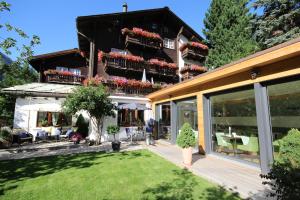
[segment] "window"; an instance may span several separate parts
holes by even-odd
[[[157,25],[156,23],[152,23],[152,29],[155,30],[156,30],[158,26]]]
[[[254,89],[246,89],[232,92],[228,90],[226,93],[214,95],[210,97],[211,107],[212,147],[212,151],[224,155],[251,162],[258,163],[260,162],[259,149],[259,143],[257,123]]]
[[[125,55],[127,55],[127,51],[125,50],[117,49],[115,48],[111,48],[111,52],[114,52],[119,53]]]
[[[71,126],[72,124],[72,116],[68,116],[63,113],[59,112],[38,112],[37,119],[37,127],[46,126]]]
[[[81,70],[80,69],[76,69],[70,68],[69,71],[70,72],[76,75],[81,75]]]
[[[166,38],[163,40],[163,44],[165,48],[171,49],[175,49],[175,40],[171,40],[171,39]]]
[[[158,113],[156,115],[156,119],[158,122],[158,138],[161,139],[165,139],[170,140],[171,138],[171,109],[170,102],[162,104],[159,105],[156,105],[157,109],[156,107]]]
[[[288,131],[293,128],[300,129],[300,122],[299,124],[300,116],[300,80],[295,81],[280,83],[268,86],[267,87],[269,98],[269,102],[271,119],[272,131],[274,158],[276,158],[278,154],[279,148],[279,142],[283,137],[287,135]]]
[[[64,67],[61,67],[60,66],[56,67],[56,70],[59,71],[68,71],[68,68]]]
[[[81,75],[81,70],[79,69],[70,68],[64,67],[58,67],[60,66],[56,67],[56,70],[59,71],[70,72],[76,75]]]
[[[131,110],[123,109],[118,111],[118,126],[127,127],[131,126],[135,126],[144,125],[144,111],[142,110]]]
[[[193,129],[193,130],[198,131],[198,126],[197,107],[197,103],[196,98],[194,98],[192,99],[183,100],[178,102],[177,103],[177,114],[178,126],[179,130],[180,130],[184,123],[189,123]]]

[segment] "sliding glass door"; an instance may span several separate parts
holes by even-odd
[[[171,139],[171,111],[170,102],[166,102],[168,103],[165,103],[157,105],[157,111],[156,120],[158,124],[158,139],[172,140]]]

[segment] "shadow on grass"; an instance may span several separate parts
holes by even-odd
[[[192,173],[185,169],[181,170],[173,170],[175,178],[167,182],[163,182],[160,184],[151,188],[149,188],[143,191],[143,200],[149,199],[168,200],[192,200],[196,199],[217,200],[235,200],[240,199],[238,194],[229,192],[225,188],[220,186],[210,187],[204,190],[201,194],[197,194],[197,189],[201,189],[201,185],[197,180],[196,182],[196,177]]]
[[[97,164],[101,164],[101,158],[110,157],[122,160],[123,159],[131,159],[139,157],[150,157],[151,155],[146,153],[138,152],[128,152],[112,153],[96,152],[91,153],[86,153],[67,155],[53,156],[43,157],[24,159],[12,160],[0,161],[0,196],[4,195],[5,191],[14,189],[18,186],[18,182],[28,179],[34,178],[51,174],[59,172],[64,170],[71,169],[79,169],[91,167],[93,165]]]

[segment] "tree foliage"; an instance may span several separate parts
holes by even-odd
[[[291,129],[286,136],[281,139],[279,145],[280,143],[279,153],[273,164],[270,172],[266,175],[262,175],[262,177],[271,180],[269,181],[265,181],[264,184],[270,185],[273,191],[270,195],[275,196],[279,199],[283,200],[298,199],[300,195],[300,131],[296,129]]]
[[[254,37],[263,49],[268,48],[300,36],[300,0],[255,0],[252,6],[256,9],[262,9],[263,11],[262,15],[257,15],[252,21]]]
[[[4,23],[0,23],[0,51],[3,51],[6,55],[11,55],[12,51],[16,52],[16,60],[9,63],[5,62],[4,58],[0,54],[0,74],[2,78],[0,85],[0,90],[3,88],[35,81],[37,80],[37,73],[31,68],[29,64],[29,60],[33,54],[33,49],[36,45],[40,44],[40,40],[38,36],[34,35],[31,37],[19,28],[12,26],[10,23],[6,22]],[[6,121],[6,125],[12,125],[15,103],[15,97],[11,95],[4,94],[0,93],[0,118]],[[0,1],[0,13],[5,12],[10,12],[11,5],[4,1]],[[7,37],[3,37],[4,33],[6,33]]]
[[[97,134],[98,138],[95,140],[98,145],[101,141],[103,122],[105,116],[115,116],[114,110],[115,106],[108,97],[109,97],[109,94],[104,86],[100,85],[101,86],[81,86],[75,89],[75,91],[67,97],[63,104],[64,112],[74,115],[79,111],[86,111],[91,119],[93,124],[97,127]]]
[[[226,64],[244,57],[257,51],[258,49],[256,42],[252,38],[251,34],[251,30],[249,27],[250,20],[254,17],[249,13],[249,9],[247,7],[247,0],[212,0],[210,7],[206,14],[204,21],[205,28],[203,31],[206,37],[208,43],[210,47],[209,53],[206,61],[206,65],[211,68],[216,68]]]
[[[195,134],[190,124],[188,123],[184,123],[181,129],[179,136],[177,138],[177,142],[176,140],[177,145],[183,148],[193,147],[196,143],[196,139]]]

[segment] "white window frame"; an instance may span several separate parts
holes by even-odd
[[[170,49],[175,49],[175,40],[170,39],[168,38],[164,38],[163,43],[164,47]]]

